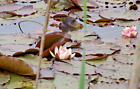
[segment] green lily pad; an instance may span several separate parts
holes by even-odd
[[[0,72],[0,85],[4,84],[10,81],[10,76],[7,74]]]
[[[14,82],[8,85],[7,88],[8,89],[14,89],[20,88],[24,89],[22,88],[29,89],[35,89],[35,81],[22,81],[18,82]],[[40,81],[39,86],[38,85],[39,89],[56,89],[54,84],[48,81]]]
[[[12,83],[15,82],[24,81],[28,81],[30,80],[26,78],[13,73],[9,72],[5,72],[7,71],[3,72],[7,74],[10,76],[10,81],[4,85],[3,84],[2,89],[3,89],[7,88],[5,87]]]
[[[30,55],[24,55],[26,56],[22,56],[18,57],[19,59],[25,61],[25,62],[35,66],[38,66],[39,57],[38,56]],[[42,58],[41,63],[41,68],[46,68],[51,66],[52,64],[53,63],[49,61],[48,62],[46,58]]]

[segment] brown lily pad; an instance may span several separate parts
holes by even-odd
[[[23,52],[19,51],[21,52],[17,52],[12,55],[14,57],[22,56],[28,54],[32,54],[36,55],[39,51],[39,49],[34,48],[30,48],[28,49]]]
[[[62,32],[53,32],[55,33],[47,34],[45,37],[45,41],[44,46],[45,44],[44,48],[43,57],[45,57],[49,55],[50,54],[49,51],[53,51],[56,46],[58,47],[64,44],[68,41],[70,40],[70,35],[67,34]],[[40,42],[42,41],[39,41],[36,46],[36,47],[40,47]]]
[[[0,68],[3,69],[13,72],[18,74],[25,75],[35,75],[33,68],[33,66],[31,66],[23,61],[17,58],[4,56],[1,56],[0,59]]]
[[[53,32],[55,33],[46,34],[45,38],[44,49],[44,50],[50,48],[54,43],[61,42],[65,42],[69,40],[70,36],[70,35],[67,34],[62,32]],[[37,43],[36,47],[37,47],[41,48],[40,47],[41,40]]]

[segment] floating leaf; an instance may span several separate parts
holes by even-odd
[[[49,50],[52,51],[53,51],[56,45],[58,47],[64,44],[68,41],[70,40],[70,35],[66,34],[62,32],[53,32],[55,33],[47,34],[45,37],[44,50],[43,55],[41,56],[45,57],[49,55],[50,54]],[[42,41],[39,41],[36,46],[36,47],[40,47],[40,42]]]
[[[68,40],[70,38],[69,35],[62,32],[53,32],[55,33],[46,34],[45,39],[44,47],[45,45],[44,50],[49,48],[55,43],[60,42],[64,42]],[[37,43],[36,47],[40,47],[40,44],[41,40]],[[68,39],[67,40],[67,38],[68,38]]]
[[[21,60],[13,57],[1,56],[0,59],[0,68],[3,69],[13,72],[18,73],[16,74],[27,75],[35,75],[33,68],[32,69],[33,65],[32,67],[28,64]]]
[[[89,55],[85,56],[85,60],[87,61],[96,60],[102,59],[107,57],[109,55],[105,55],[100,54],[96,55]],[[82,57],[75,57],[75,60],[82,60]]]
[[[108,56],[110,57],[100,60],[96,60],[86,61],[87,64],[98,67],[102,64],[112,64],[117,63],[113,60],[112,56]]]
[[[106,45],[104,42],[104,44],[99,40],[100,41],[96,40],[92,40],[94,41],[86,41],[85,45],[86,45],[85,49],[86,53],[85,55],[109,55],[114,53],[120,51],[120,47],[115,44],[110,44],[106,43]],[[76,53],[78,53],[82,55],[83,51],[83,47],[82,49],[83,45],[82,44],[81,48],[73,48],[72,51]]]
[[[56,73],[55,79],[54,80],[54,84],[55,84],[57,89],[78,89],[79,82],[79,78],[78,78],[74,76],[60,73]],[[89,88],[88,87],[88,83],[89,82],[85,81],[85,89]]]
[[[96,69],[96,73],[98,73],[105,77],[108,77],[114,79],[119,79],[117,80],[124,78],[122,79],[128,80],[129,79],[132,66],[130,65],[115,64],[101,64],[99,67],[99,69]]]
[[[0,45],[0,52],[5,55],[11,55],[11,57],[14,53],[19,52],[24,53],[25,50],[31,48],[32,48],[32,47],[28,45],[14,44],[3,44],[5,45]]]
[[[83,39],[86,40],[93,40],[98,38],[98,35],[94,32],[90,33],[92,32],[86,32],[84,35],[84,32],[74,31],[73,32],[69,32],[67,33],[71,35],[71,39],[74,40],[78,40],[82,41]]]
[[[33,89],[35,88],[35,81],[22,81],[20,82],[14,82],[7,86],[7,89],[13,89],[20,88]],[[48,81],[40,81],[39,86],[38,85],[39,89],[55,89],[55,85],[52,83]]]
[[[74,74],[78,75],[77,74],[79,75],[80,74],[81,62],[81,61],[67,60],[66,62],[68,63],[60,62],[55,61],[53,65],[53,68],[56,70],[66,73],[76,75]],[[94,67],[87,64],[86,65],[87,70],[86,70],[85,74],[90,75],[91,74],[95,74],[94,68],[95,69]]]
[[[98,8],[99,6],[97,3],[92,0],[87,0],[87,7],[94,8]],[[73,4],[81,9],[82,9],[83,5],[83,1],[81,0],[70,0]]]
[[[22,81],[28,81],[30,80],[26,78],[18,75],[14,73],[8,72],[5,71],[4,73],[8,74],[10,77],[10,81],[4,85],[3,84],[2,89],[4,88],[5,89],[7,85],[11,84],[11,83],[15,82],[19,81],[17,82]]]
[[[135,57],[134,55],[130,55],[120,54],[117,54],[113,55],[113,57],[117,62],[125,64],[129,64],[132,65],[134,63]]]
[[[54,18],[57,17],[67,17],[68,16],[68,12],[66,11],[61,11],[57,12],[50,14],[50,17]]]
[[[38,56],[30,55],[24,55],[26,56],[22,56],[18,57],[19,59],[29,64],[36,66],[38,66],[39,57]],[[49,60],[48,62],[46,58],[42,58],[41,62],[42,64],[41,63],[41,68],[46,68],[51,66],[52,64]]]
[[[127,89],[127,85],[129,84],[125,83],[118,83],[115,82],[111,83],[101,83],[95,84],[90,86],[90,89]]]
[[[42,1],[40,0],[14,0],[12,1],[17,2],[28,3],[34,3]]]
[[[137,11],[131,10],[122,9],[118,10],[106,9],[105,10],[101,10],[99,14],[101,17],[114,20],[118,19],[119,20],[138,20],[140,17],[140,11],[135,10]],[[111,13],[113,14],[110,14]]]
[[[33,34],[2,34],[4,35],[0,35],[0,42],[1,46],[3,44],[27,44],[28,45],[29,44],[33,44],[37,39],[37,37]]]
[[[54,79],[55,75],[54,71],[49,68],[42,68],[40,71],[40,78],[45,79]]]
[[[27,6],[16,4],[8,4],[0,6],[1,10],[0,11],[2,13],[6,13],[16,16],[23,16],[32,14],[38,11],[36,10],[38,9],[33,8],[33,6],[31,5],[25,5]]]
[[[33,6],[31,5],[27,5],[29,6],[25,6],[11,13],[12,12],[8,12],[11,14],[15,14],[19,16],[23,16],[30,15],[37,12],[37,9],[33,8]],[[8,13],[7,11],[6,13]]]
[[[14,57],[22,56],[28,54],[32,54],[36,55],[39,51],[39,49],[31,48],[29,49],[28,49],[23,52],[19,51],[21,52],[17,52],[12,55]]]
[[[4,84],[10,81],[10,76],[7,74],[0,72],[0,85]]]

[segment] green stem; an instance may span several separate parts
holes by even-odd
[[[79,89],[85,89],[85,39],[82,41],[84,42],[83,51],[82,60],[81,71],[80,80]],[[84,16],[84,34],[85,36],[86,29],[87,19],[86,21],[87,16],[86,12],[87,14],[87,0],[83,0],[83,4],[84,8],[83,10]]]

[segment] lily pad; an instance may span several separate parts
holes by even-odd
[[[7,74],[0,72],[0,85],[3,84],[4,84],[10,81],[10,76]]]
[[[19,81],[21,82],[16,82],[12,83],[6,87],[8,88],[6,89],[11,89],[20,88],[33,89],[35,88],[35,81]],[[40,81],[39,86],[38,85],[39,89],[55,89],[55,85],[52,83],[48,81]]]
[[[115,83],[100,83],[93,85],[90,86],[90,89],[127,89],[128,84],[126,83],[119,83],[113,82]]]
[[[75,75],[79,75],[81,70],[81,61],[67,60],[66,63],[62,62],[59,62],[55,61],[53,65],[53,68],[56,70],[66,73]],[[95,74],[94,68],[95,69],[94,67],[87,64],[86,65],[87,70],[86,70],[85,74],[90,75],[91,74]]]
[[[113,60],[112,56],[108,56],[107,58],[99,60],[96,60],[86,61],[87,64],[98,67],[102,64],[113,64],[117,62]]]
[[[101,17],[114,20],[138,20],[140,17],[140,11],[136,10],[128,10],[124,9],[116,10],[108,9],[104,9],[106,10],[101,10],[99,14]],[[111,13],[113,14],[110,14]]]
[[[61,73],[56,73],[55,79],[54,80],[54,84],[55,84],[57,89],[78,89],[79,85],[79,78],[76,77],[72,75],[63,74]],[[89,82],[85,81],[85,89],[88,89],[88,83]]]
[[[115,60],[120,63],[132,65],[133,63],[134,65],[135,55],[130,55],[120,54],[117,54],[113,55],[114,60]]]
[[[98,44],[97,41],[98,43],[98,39],[96,42],[96,40],[94,41],[86,41],[85,45],[86,45],[85,50],[86,51],[85,55],[109,55],[114,53],[120,51],[120,47],[115,44],[111,44],[109,45],[108,43],[104,44],[106,43],[102,44],[102,43],[100,40]],[[82,45],[82,47],[80,48],[73,48],[72,51],[76,53],[78,53],[82,55],[83,51],[83,48],[81,48],[85,46]]]
[[[128,65],[116,64],[101,64],[99,67],[99,69],[96,69],[96,73],[98,73],[105,77],[115,79],[119,79],[117,80],[124,78],[122,79],[128,80],[130,78],[130,74],[132,66]]]
[[[90,33],[92,32],[85,32],[87,33],[76,31],[72,31],[74,32],[69,32],[67,33],[71,35],[71,39],[74,40],[81,40],[79,41],[86,40],[93,40],[98,38],[98,35],[94,32]]]
[[[14,44],[3,44],[5,45],[0,45],[0,52],[4,55],[11,55],[11,57],[14,53],[18,52],[22,52],[22,53],[27,49],[32,48],[32,47],[28,45]]]
[[[62,32],[53,32],[55,33],[46,34],[45,39],[44,47],[45,45],[44,50],[49,48],[55,43],[60,42],[64,42],[69,40],[70,37],[71,36]],[[37,43],[36,47],[37,47],[41,48],[40,47],[41,40]]]
[[[7,88],[5,87],[12,83],[15,82],[24,81],[28,81],[30,80],[22,76],[18,75],[14,73],[8,72],[5,71],[4,73],[8,74],[10,77],[10,81],[4,85],[3,84],[2,89],[3,89]]]
[[[19,59],[25,61],[25,62],[35,66],[38,66],[39,57],[38,56],[30,55],[24,55],[26,56],[22,56],[18,57]],[[46,68],[51,66],[52,64],[49,60],[48,62],[46,58],[42,58],[41,63],[41,68]]]
[[[33,65],[32,67],[28,64],[21,60],[13,57],[1,56],[0,59],[0,68],[6,70],[19,74],[24,75],[35,75],[33,68]]]
[[[33,35],[35,34],[3,34],[5,35],[0,35],[0,42],[1,46],[3,44],[28,44],[26,45],[30,44],[33,44],[37,39],[38,38]]]
[[[40,0],[14,0],[12,1],[17,2],[28,3],[34,3],[42,1]]]

